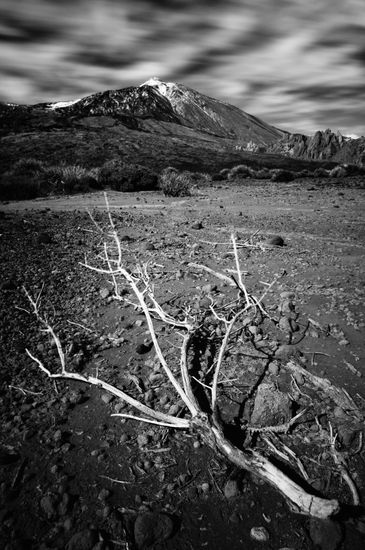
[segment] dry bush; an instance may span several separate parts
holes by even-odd
[[[40,175],[45,167],[44,162],[31,158],[22,158],[17,161],[12,168],[2,175],[0,183],[0,200],[25,200],[34,198],[40,196],[40,182],[39,184]]]
[[[283,182],[283,183],[292,181],[296,178],[296,174],[290,171],[281,169],[272,169],[274,170],[270,170],[271,176],[271,180],[275,182]]]
[[[318,168],[314,170],[313,175],[314,178],[325,178],[329,177],[329,173],[326,169],[322,168]]]
[[[163,193],[164,195],[174,197],[191,196],[192,188],[196,182],[193,178],[190,172],[179,172],[172,168],[167,168],[162,171],[159,177],[159,188]]]
[[[340,165],[339,165],[330,170],[329,175],[331,177],[337,178],[342,177],[346,177],[347,175],[347,171],[345,167]]]
[[[103,164],[99,170],[99,184],[104,188],[109,187],[114,190],[124,192],[129,192],[156,189],[158,180],[157,174],[148,168],[140,165],[125,163],[119,160],[111,160]]]
[[[253,177],[254,170],[248,166],[243,164],[244,165],[239,165],[235,166],[229,171],[228,175],[228,179],[233,179],[237,177],[246,178]]]

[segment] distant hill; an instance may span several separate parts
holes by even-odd
[[[311,160],[330,160],[340,163],[344,163],[360,165],[365,165],[365,137],[353,139],[327,129],[326,131],[318,131],[312,136],[308,136],[300,134],[288,134],[278,141],[270,145],[267,149],[268,151],[286,155],[295,158]]]

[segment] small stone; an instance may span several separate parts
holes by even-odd
[[[255,540],[259,542],[266,542],[268,541],[270,537],[268,532],[266,528],[262,526],[260,527],[253,527],[250,531],[250,537],[254,540]]]
[[[135,350],[137,354],[141,355],[147,353],[151,350],[152,345],[150,344],[141,343],[137,345]]]
[[[343,536],[342,532],[341,527],[337,522],[330,520],[323,520],[312,518],[310,521],[309,530],[312,541],[316,548],[320,548],[322,550],[335,550],[338,548]]]
[[[147,445],[149,441],[149,437],[145,434],[140,434],[137,436],[137,440],[139,447],[143,447]]]
[[[295,298],[295,294],[293,292],[289,291],[282,291],[284,292],[280,293],[280,298],[282,298],[284,300],[293,300]]]
[[[242,519],[238,511],[234,511],[229,517],[228,519],[229,523],[239,523]]]
[[[68,517],[64,520],[63,526],[65,531],[67,532],[71,530],[72,526],[72,518]]]
[[[191,227],[191,229],[198,230],[203,229],[203,224],[201,222],[198,222],[194,223]]]
[[[154,251],[156,248],[154,244],[150,242],[146,242],[141,246],[141,250],[144,251]]]
[[[237,480],[228,480],[225,485],[224,490],[224,494],[227,499],[230,499],[235,497],[239,495],[240,491],[239,486]]]
[[[63,434],[61,430],[59,429],[60,430],[55,430],[57,431],[53,434],[53,438],[56,443],[60,442],[63,438]]]
[[[49,519],[50,519],[56,515],[57,511],[56,512],[56,507],[58,499],[56,495],[50,493],[48,494],[47,494],[43,497],[42,498],[40,502],[40,506],[42,510],[47,517]]]
[[[284,423],[290,420],[292,416],[292,403],[288,394],[277,389],[275,384],[271,383],[262,383],[259,387],[256,394],[253,411],[251,417],[251,424],[255,426],[270,426]]]
[[[206,494],[207,493],[210,491],[210,487],[209,483],[205,482],[201,484],[201,488],[202,492]]]
[[[99,492],[98,497],[99,500],[104,501],[108,498],[110,497],[111,493],[109,490],[104,488]]]
[[[299,372],[295,372],[293,375],[294,378],[296,382],[299,386],[303,385],[305,382],[304,376]]]
[[[97,543],[99,538],[96,530],[92,529],[86,529],[88,530],[81,531],[74,534],[69,541],[66,546],[66,550],[92,550]]]
[[[129,438],[128,434],[124,433],[123,433],[120,438],[120,443],[124,444],[125,443],[129,440]]]
[[[138,549],[145,549],[167,540],[173,534],[174,526],[172,519],[167,514],[159,513],[145,512],[137,516],[134,526],[134,537]]]
[[[100,288],[99,294],[102,299],[104,299],[108,298],[110,294],[110,290],[107,288],[102,288],[101,290]]]
[[[280,369],[279,365],[277,361],[274,361],[269,365],[268,370],[269,373],[274,376],[278,376]]]
[[[284,241],[282,237],[277,235],[275,236],[274,236],[269,239],[268,238],[267,244],[271,245],[272,246],[280,246],[280,247],[284,246]]]
[[[208,294],[212,292],[218,291],[217,290],[217,285],[212,284],[203,285],[201,289],[203,293]]]
[[[48,244],[52,243],[52,236],[47,232],[40,232],[37,239],[38,244]]]
[[[168,413],[169,415],[174,416],[178,414],[180,410],[180,408],[178,404],[174,404],[169,408]]]
[[[115,398],[112,394],[108,393],[103,393],[101,396],[101,400],[106,404],[108,404]]]
[[[339,340],[339,345],[344,346],[350,345],[349,344],[350,342],[345,338],[341,338],[343,339]]]

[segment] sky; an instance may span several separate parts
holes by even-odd
[[[328,128],[346,135],[365,135],[365,7],[363,0],[0,0],[0,101],[30,104],[40,102],[76,99],[100,91],[139,85],[152,77],[184,84],[200,92],[232,104],[274,125],[292,132],[312,133]]]

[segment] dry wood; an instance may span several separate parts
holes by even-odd
[[[349,415],[354,417],[359,421],[363,421],[363,415],[356,405],[353,400],[345,390],[338,388],[331,383],[328,379],[319,377],[311,373],[292,360],[284,365],[284,368],[293,374],[297,373],[303,376],[304,380],[308,382],[312,386],[324,392],[328,396]]]
[[[133,292],[144,314],[159,362],[168,379],[179,397],[185,404],[188,414],[187,418],[182,418],[163,413],[145,405],[125,392],[98,378],[68,371],[66,367],[66,358],[59,339],[46,319],[39,313],[39,295],[35,301],[25,289],[26,295],[40,324],[44,327],[44,331],[50,334],[56,344],[60,360],[61,372],[53,373],[27,349],[28,355],[48,377],[55,380],[61,378],[75,380],[100,387],[123,400],[143,415],[119,414],[117,416],[174,428],[189,429],[193,434],[197,435],[213,449],[222,454],[232,463],[251,472],[271,484],[284,496],[293,511],[319,518],[327,518],[339,511],[339,503],[336,499],[329,500],[307,493],[302,487],[287,476],[267,458],[254,449],[241,450],[233,445],[224,435],[224,431],[217,418],[218,377],[222,368],[228,343],[236,323],[243,313],[250,309],[256,312],[262,300],[249,295],[243,283],[235,238],[232,234],[231,239],[241,297],[245,299],[241,307],[230,310],[222,320],[225,330],[214,369],[211,391],[211,409],[209,413],[204,412],[192,389],[192,377],[189,371],[188,353],[193,337],[200,328],[195,319],[188,317],[183,321],[175,319],[164,310],[155,298],[154,290],[147,272],[146,264],[131,272],[123,265],[122,248],[113,220],[106,195],[105,196],[110,227],[109,235],[112,240],[112,246],[105,241],[102,260],[107,267],[94,267],[85,260],[83,266],[112,278],[116,300],[125,300],[119,289],[120,281],[126,283]],[[153,316],[174,327],[184,331],[181,347],[180,366],[180,377],[176,376],[168,364],[156,335],[153,322]],[[349,397],[330,385],[328,381],[321,381],[313,378],[317,385],[329,389],[348,407],[352,408]],[[199,264],[190,263],[189,266],[204,270],[234,286],[232,279]],[[292,363],[286,367],[293,372],[298,372],[298,367]],[[302,368],[304,377],[309,374]],[[260,308],[264,316],[264,309]]]

